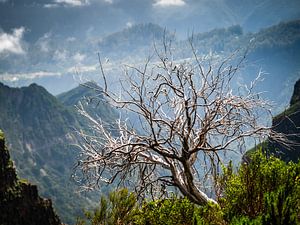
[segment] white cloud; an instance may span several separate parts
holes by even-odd
[[[53,0],[53,3],[47,4],[44,5],[45,8],[55,8],[61,6],[72,7],[85,6],[90,4],[90,0]]]
[[[183,6],[187,3],[183,0],[155,0],[155,3],[152,5],[161,7],[174,6]]]
[[[54,0],[54,4],[55,3],[59,5],[72,6],[70,7],[82,6],[89,5],[90,3],[90,1],[88,0]]]
[[[42,71],[38,71],[38,72],[20,73],[6,73],[0,74],[1,80],[6,81],[14,82],[15,81],[26,79],[33,79],[41,77],[57,76],[61,76],[62,74],[59,72],[52,72]]]
[[[50,51],[51,50],[50,46],[51,36],[52,36],[51,32],[47,32],[49,33],[45,33],[41,38],[40,37],[36,43],[39,48],[40,48],[41,52],[45,52],[46,53]]]
[[[56,8],[61,6],[72,7],[77,7],[86,6],[95,3],[100,2],[108,4],[113,4],[114,2],[114,0],[52,0],[52,3],[50,3],[44,4],[44,8]]]
[[[105,3],[113,4],[113,0],[104,0]]]
[[[66,61],[68,56],[68,52],[65,50],[57,50],[54,52],[53,59],[60,62]]]
[[[0,53],[8,53],[21,54],[25,54],[25,52],[22,46],[22,40],[25,30],[25,28],[23,27],[19,27],[21,28],[14,29],[12,33],[13,34],[9,34],[4,32],[0,32]]]
[[[51,3],[49,4],[44,4],[44,8],[55,8],[59,6],[60,5]]]
[[[72,42],[76,41],[76,38],[74,37],[69,37],[65,40],[68,42]]]
[[[129,21],[126,23],[126,27],[129,28],[131,28],[133,25],[133,23]]]
[[[78,52],[73,56],[74,61],[78,63],[81,63],[86,57],[87,56]]]
[[[75,66],[76,67],[72,67],[68,68],[66,72],[71,73],[84,73],[93,72],[97,70],[97,64],[95,65],[89,65],[77,67]]]

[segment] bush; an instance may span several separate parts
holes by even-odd
[[[268,158],[262,152],[258,151],[251,156],[251,162],[242,164],[236,174],[234,173],[231,165],[223,171],[224,173],[220,181],[224,189],[224,197],[220,202],[226,221],[234,221],[235,218],[247,217],[251,219],[257,219],[261,220],[260,224],[297,224],[298,217],[300,216],[300,162],[297,164],[290,162],[291,163],[286,163],[272,156]]]
[[[98,208],[93,212],[85,212],[85,219],[88,220],[91,225],[120,225],[131,224],[134,219],[134,215],[136,214],[137,201],[136,197],[133,193],[129,193],[127,189],[122,189],[120,190],[111,192],[108,199],[105,197],[101,197],[100,204],[99,208]],[[82,225],[86,224],[85,220],[79,218],[76,225]]]
[[[168,199],[160,200],[144,203],[140,210],[138,215],[136,217],[135,224],[143,225],[144,224],[163,225],[192,224],[194,219],[195,207],[191,202],[186,199],[179,199],[175,197]]]
[[[205,206],[198,206],[192,203],[187,199],[174,196],[169,199],[162,199],[154,201],[145,202],[138,204],[136,196],[124,189],[110,193],[109,198],[102,197],[99,208],[92,213],[87,211],[86,218],[91,225],[109,225],[113,224],[126,225],[194,225],[263,225],[300,224],[300,163],[286,163],[272,156],[268,158],[262,152],[258,151],[251,154],[251,162],[242,164],[235,174],[231,163],[227,168],[224,168],[223,174],[219,179],[219,185],[221,185],[223,192],[223,197],[218,200],[220,205],[209,204]],[[85,224],[85,220],[79,220],[78,224]]]

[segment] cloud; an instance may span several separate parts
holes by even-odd
[[[76,7],[85,6],[90,4],[90,1],[88,0],[54,0],[53,3],[47,4],[44,5],[45,8],[55,8],[61,6],[72,7]]]
[[[69,73],[85,73],[97,71],[97,66],[99,65],[95,64],[97,65],[88,65],[77,67],[78,66],[68,68],[66,72]]]
[[[187,3],[183,0],[155,0],[155,4],[154,2],[153,6],[160,7],[175,6],[183,6]]]
[[[50,43],[52,35],[52,34],[53,33],[50,32],[46,33],[40,38],[38,40],[36,43],[36,44],[42,53],[43,52],[47,53],[51,50]]]
[[[44,4],[44,8],[56,8],[61,6],[70,7],[79,7],[86,6],[90,5],[94,3],[98,3],[113,4],[114,2],[114,0],[52,0],[52,3],[50,3]],[[0,1],[4,1],[2,0],[0,0]]]
[[[68,57],[68,52],[65,50],[57,50],[54,52],[53,59],[60,62],[66,61]]]
[[[57,76],[61,76],[63,75],[59,72],[55,72],[41,71],[36,71],[38,72],[20,73],[6,73],[0,74],[1,80],[6,81],[14,82],[19,80],[28,79],[33,79],[41,77]]]
[[[0,3],[4,3],[8,2],[8,0],[0,0]]]
[[[73,56],[74,61],[77,63],[81,63],[86,57],[87,56],[78,52]]]
[[[65,40],[68,42],[72,42],[76,41],[76,38],[74,37],[69,37]]]
[[[133,23],[129,21],[126,23],[126,27],[129,28],[131,28],[133,25]]]
[[[44,4],[44,8],[56,8],[60,5],[51,3],[49,4]]]
[[[82,6],[91,4],[89,2],[89,0],[55,0],[54,2],[59,4],[63,4],[71,6]]]
[[[109,4],[113,4],[113,0],[104,0],[104,2]]]
[[[22,46],[22,40],[25,30],[24,26],[19,28],[13,29],[12,34],[7,33],[3,32],[0,31],[0,53],[6,53],[21,54],[25,54],[25,52]]]

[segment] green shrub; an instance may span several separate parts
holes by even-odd
[[[258,151],[252,153],[250,163],[241,165],[237,172],[234,172],[232,164],[225,168],[223,174],[219,180],[219,184],[223,193],[223,197],[218,200],[220,205],[210,204],[203,206],[199,206],[192,203],[187,199],[176,196],[168,199],[162,199],[154,201],[146,201],[141,204],[138,203],[135,195],[124,189],[110,193],[108,198],[102,197],[100,203],[100,207],[93,212],[86,212],[86,218],[91,225],[110,225],[114,224],[125,225],[230,225],[270,225],[299,224],[300,214],[300,163],[286,163],[274,157],[266,157],[262,152]],[[84,220],[78,220],[78,225],[86,224]]]
[[[90,225],[120,225],[131,224],[137,211],[136,209],[137,205],[137,198],[133,193],[129,193],[127,189],[119,189],[121,190],[111,192],[109,195],[109,198],[101,197],[100,204],[99,208],[98,208],[93,212],[85,212],[86,219],[88,220]],[[78,218],[77,225],[81,225],[86,224],[84,220]]]
[[[136,217],[135,224],[144,225],[142,224],[161,225],[166,225],[189,224],[193,224],[194,214],[196,210],[194,204],[193,204],[185,198],[181,199],[174,197],[170,199],[159,200],[150,202],[145,202],[139,211],[139,213]]]
[[[223,171],[224,173],[220,182],[224,189],[224,198],[220,200],[225,217],[227,221],[232,221],[237,218],[247,217],[251,219],[261,218],[261,224],[296,224],[300,213],[300,162],[297,164],[290,162],[291,163],[286,163],[272,156],[268,158],[264,154],[259,151],[251,155],[251,163],[242,164],[237,173],[234,173],[231,165]]]

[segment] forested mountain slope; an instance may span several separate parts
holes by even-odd
[[[82,214],[82,208],[92,205],[99,199],[93,195],[87,195],[78,193],[79,187],[70,179],[72,174],[72,169],[76,161],[76,156],[78,153],[72,145],[76,143],[74,132],[75,129],[85,129],[88,123],[80,118],[72,104],[79,101],[85,94],[92,95],[92,90],[80,88],[78,95],[72,95],[72,102],[66,100],[69,94],[65,92],[65,103],[61,102],[55,97],[46,91],[43,87],[33,84],[28,87],[16,88],[11,88],[0,83],[0,128],[6,133],[8,145],[12,150],[11,154],[16,166],[17,170],[21,177],[25,178],[38,185],[42,196],[51,198],[59,214],[64,222],[74,222],[76,215]],[[114,116],[113,111],[107,104],[105,107],[98,107],[94,106],[93,111],[105,120],[106,117],[113,121]],[[77,89],[70,92],[75,93]]]

